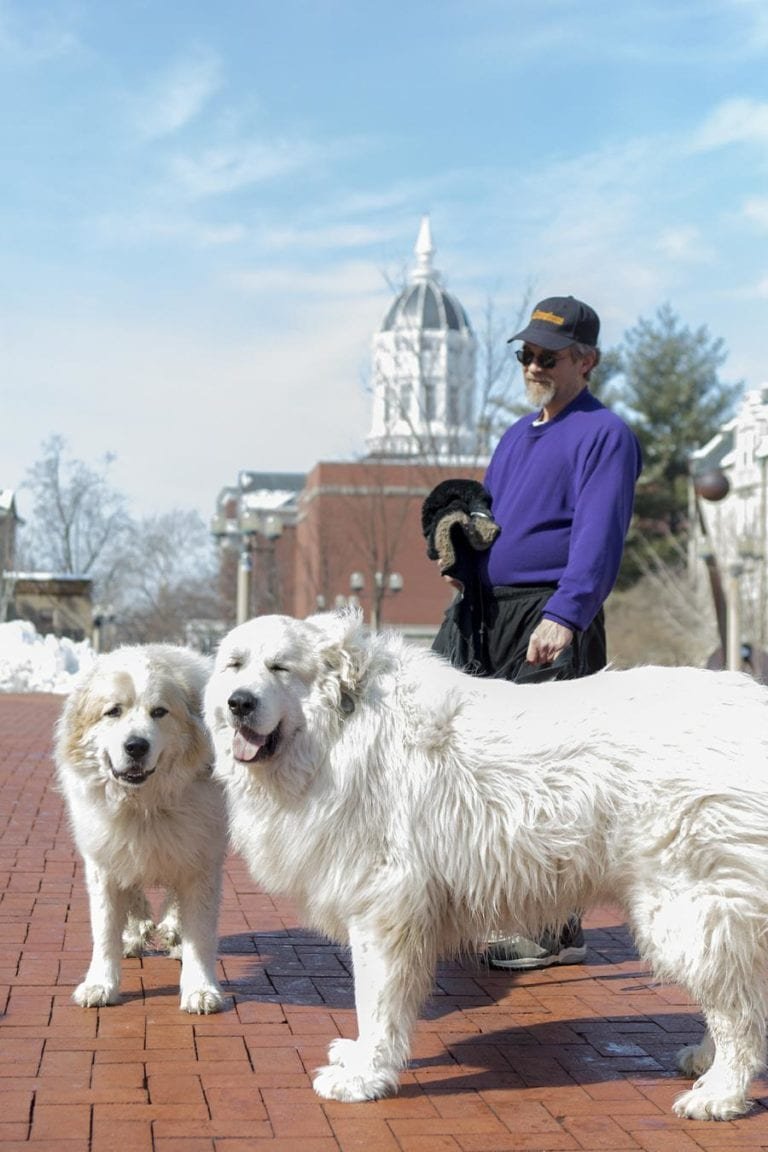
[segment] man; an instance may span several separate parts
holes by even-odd
[[[481,628],[473,627],[470,671],[522,683],[585,676],[600,670],[607,663],[603,605],[617,577],[633,507],[635,483],[642,467],[638,441],[626,424],[588,392],[589,375],[599,362],[599,318],[592,308],[570,296],[544,299],[534,308],[528,325],[509,340],[524,342],[516,354],[523,368],[527,397],[535,411],[514,423],[500,439],[484,478],[500,533],[488,550],[477,555],[482,603],[473,607],[475,621],[482,616]],[[487,956],[492,966],[515,969],[581,962],[587,954],[579,920],[574,916],[559,939],[548,936],[537,942],[511,936],[490,942]],[[433,647],[454,658],[468,612],[460,596],[449,611]]]

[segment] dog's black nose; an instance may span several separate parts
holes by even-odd
[[[146,756],[149,751],[150,747],[149,741],[144,738],[136,736],[131,736],[124,742],[124,751],[134,760],[140,760]]]
[[[233,692],[228,699],[228,706],[231,712],[238,718],[242,718],[249,714],[255,707],[257,703],[257,698],[249,690],[241,688]]]

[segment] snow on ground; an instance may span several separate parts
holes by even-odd
[[[75,642],[66,638],[58,638],[50,634],[41,637],[32,623],[25,621],[15,621],[0,625],[0,692],[44,692],[62,694],[69,692],[76,675],[93,661],[95,654],[88,641]]]

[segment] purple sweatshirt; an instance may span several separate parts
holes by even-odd
[[[490,586],[557,583],[542,615],[575,630],[584,630],[595,617],[615,583],[632,514],[636,480],[642,468],[640,447],[634,434],[625,423],[585,389],[554,420],[535,426],[538,413],[524,416],[507,430],[494,452],[484,482],[491,495],[493,515],[502,530],[481,564],[483,579]]]

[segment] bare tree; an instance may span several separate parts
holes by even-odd
[[[610,640],[609,660],[618,667],[630,667],[639,663],[667,665],[688,664],[702,666],[719,644],[715,615],[711,610],[710,593],[703,580],[693,590],[683,567],[683,548],[678,546],[677,563],[670,564],[651,538],[637,531],[637,550],[640,557],[641,576],[630,587],[614,590],[606,603],[607,628]]]
[[[417,515],[423,494],[411,483],[395,494],[387,483],[382,466],[372,464],[367,468],[365,489],[347,499],[347,520],[351,541],[361,560],[358,576],[362,578],[357,587],[349,589],[354,596],[365,589],[370,605],[370,618],[372,627],[377,630],[383,621],[385,600],[389,595],[398,591],[398,557],[403,544],[404,527],[410,518]]]
[[[111,485],[108,471],[115,457],[107,454],[97,469],[68,456],[64,439],[53,435],[43,445],[43,456],[29,468],[23,486],[32,494],[32,512],[22,535],[20,551],[27,566],[48,569],[58,573],[92,577],[96,586],[102,590],[110,588],[120,566],[123,549],[131,533],[132,525],[125,497]]]
[[[69,456],[63,438],[53,435],[43,445],[43,455],[28,471],[24,486],[32,494],[32,511],[22,537],[24,566],[64,574],[92,577],[95,615],[109,628],[101,637],[101,643],[164,641],[184,643],[189,639],[189,621],[214,621],[222,617],[211,538],[198,512],[176,510],[137,522],[129,515],[126,497],[111,485],[108,472],[114,457],[106,456],[97,468]]]
[[[508,344],[511,335],[523,325],[529,310],[532,289],[529,285],[516,309],[514,319],[510,322],[501,316],[492,295],[487,295],[477,336],[479,361],[476,404],[478,431],[478,445],[483,447],[483,455],[487,455],[511,422],[531,406],[522,403],[523,386],[518,363]]]
[[[223,613],[217,582],[217,567],[214,547],[203,519],[197,512],[177,510],[146,518],[132,526],[129,546],[124,559],[116,602],[113,606],[118,638],[127,642],[170,642],[182,644],[191,640],[195,631],[203,636],[214,630]]]
[[[0,623],[5,622],[13,596],[16,564],[16,538],[19,519],[16,510],[14,493],[10,490],[0,491]]]

